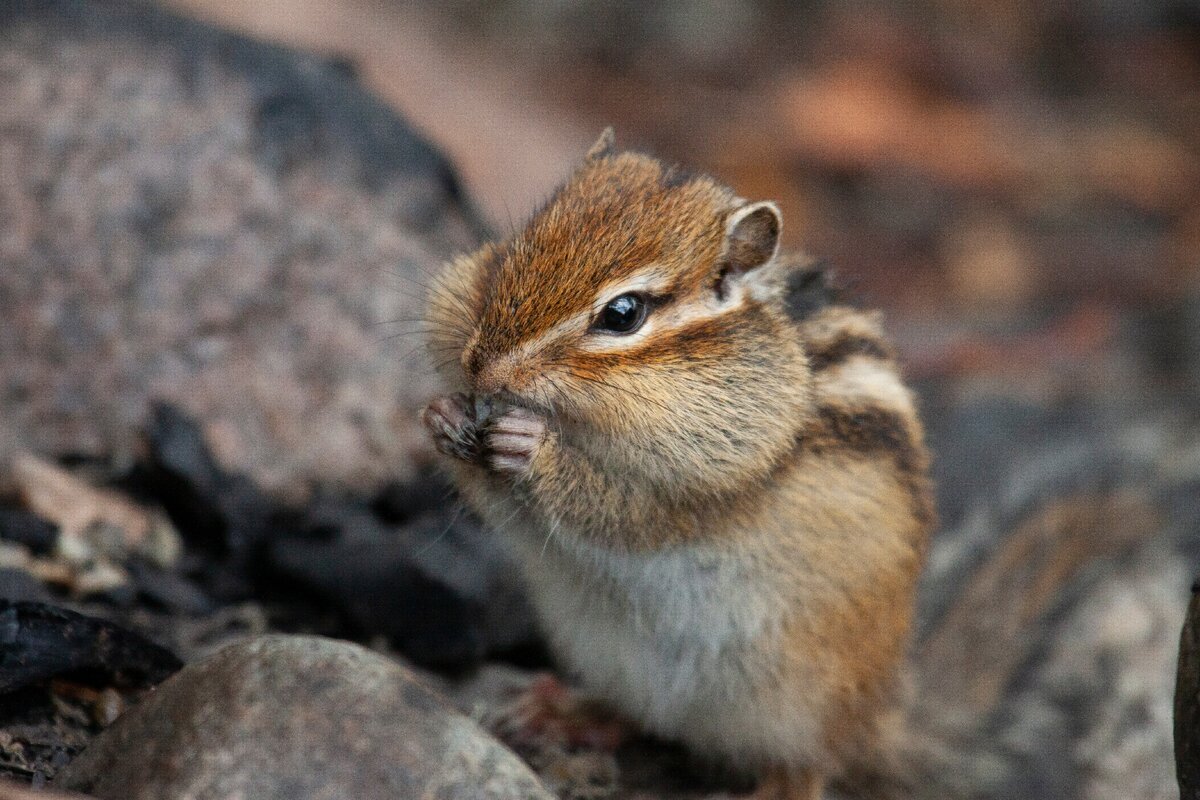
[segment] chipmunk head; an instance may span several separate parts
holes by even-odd
[[[611,129],[605,132],[573,175],[513,238],[450,265],[433,293],[431,315],[435,353],[456,373],[465,387],[478,394],[498,394],[575,422],[590,423],[608,433],[666,426],[677,432],[703,426],[702,438],[739,439],[728,409],[763,404],[782,379],[797,385],[792,364],[804,361],[779,327],[777,276],[773,268],[781,227],[780,210],[771,202],[747,202],[707,176],[690,174],[645,155],[614,151]]]

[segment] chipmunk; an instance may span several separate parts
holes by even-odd
[[[813,299],[816,273],[778,252],[782,218],[776,204],[743,200],[717,181],[614,146],[610,128],[522,231],[448,263],[433,285],[428,302],[429,346],[448,390],[420,414],[466,502],[513,543],[552,651],[590,690],[649,731],[756,773],[761,797],[819,798],[827,781],[855,782],[856,771],[887,761],[894,720],[902,713],[902,669],[914,611],[914,593],[934,519],[922,427],[876,314]]]

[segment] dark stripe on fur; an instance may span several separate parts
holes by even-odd
[[[893,457],[900,474],[900,478],[913,499],[913,512],[921,524],[932,525],[935,519],[931,487],[927,476],[928,460],[926,453],[903,415],[876,407],[868,407],[852,410],[830,406],[818,407],[816,424],[798,440],[798,448],[810,452],[821,453],[839,449],[845,449],[864,454],[888,453]]]
[[[813,266],[796,269],[788,275],[784,298],[785,310],[790,318],[797,322],[810,318],[823,309],[837,302],[839,293],[833,285],[831,271],[825,263],[819,263]]]
[[[814,348],[809,354],[809,366],[814,371],[821,371],[843,362],[853,355],[862,355],[883,360],[891,359],[894,354],[884,343],[879,340],[851,334],[845,334],[818,348]]]
[[[891,453],[896,459],[899,466],[906,471],[913,471],[923,467],[919,449],[913,441],[907,424],[899,414],[874,407],[861,408],[852,411],[829,406],[818,408],[818,416],[824,436],[819,435],[814,439],[818,446],[825,447],[835,444],[858,452],[867,453],[883,451]]]

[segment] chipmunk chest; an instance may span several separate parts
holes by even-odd
[[[542,560],[543,574],[535,578],[538,609],[550,623],[551,636],[571,660],[626,686],[645,679],[658,688],[698,677],[717,682],[745,667],[737,662],[740,654],[769,633],[777,611],[762,592],[754,591],[758,577],[753,566],[727,553],[703,548],[684,547],[653,553],[616,553],[578,543],[558,552],[553,566]]]
[[[625,614],[634,622],[652,629],[658,635],[681,640],[698,639],[697,645],[703,647],[708,641],[717,644],[733,639],[754,637],[763,626],[763,614],[744,588],[752,570],[728,555],[700,548],[686,547],[658,553],[619,554],[603,553],[595,557],[594,562],[599,579],[606,584],[610,600],[624,607]]]

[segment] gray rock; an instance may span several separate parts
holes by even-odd
[[[142,3],[89,0],[8,0],[0,4],[0,311],[0,460],[25,448],[49,456],[131,454],[155,397],[173,403],[199,418],[220,462],[272,489],[302,489],[316,482],[369,491],[388,478],[402,479],[424,447],[414,412],[433,390],[416,333],[424,285],[440,260],[475,243],[478,226],[446,161],[388,108],[361,88],[348,66],[234,36]]]
[[[266,636],[229,646],[205,660],[188,666],[118,720],[58,775],[55,787],[89,792],[104,800],[157,800],[169,797],[193,799],[243,797],[258,800],[305,800],[353,798],[502,798],[548,800],[552,797],[518,758],[469,719],[456,712],[406,668],[359,646],[316,637]]]

